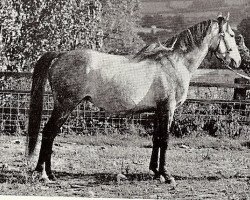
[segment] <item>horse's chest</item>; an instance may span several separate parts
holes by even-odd
[[[187,97],[190,80],[191,75],[187,68],[180,63],[174,67],[173,67],[170,65],[169,64],[167,68],[163,68],[164,76],[164,78],[162,78],[163,85],[165,88],[165,89],[166,95],[165,93],[166,98],[170,97],[171,95],[171,98],[174,97],[177,104],[181,104],[185,101]]]
[[[182,72],[181,76],[179,77],[177,86],[176,87],[176,91],[175,96],[177,105],[178,104],[183,104],[187,97],[188,93],[189,86],[190,80],[190,73],[188,72]]]

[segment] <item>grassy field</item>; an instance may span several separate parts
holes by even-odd
[[[37,158],[37,152],[32,163],[28,168],[25,159],[25,137],[4,136],[0,136],[0,150],[1,154],[0,165],[0,194],[5,195],[28,195],[96,197],[107,198],[112,197],[116,198],[187,199],[242,199],[249,199],[250,195],[250,155],[249,148],[250,138],[245,138],[232,140],[227,138],[215,138],[207,136],[183,138],[184,139],[171,138],[170,147],[167,154],[169,162],[168,163],[169,170],[175,178],[177,182],[177,186],[174,190],[169,184],[163,184],[158,180],[153,180],[148,173],[148,167],[151,150],[151,138],[141,137],[133,135],[124,135],[112,134],[114,135],[84,136],[58,136],[55,141],[53,157],[53,168],[58,179],[55,183],[43,183],[31,176],[30,168],[35,166]],[[120,173],[126,176],[127,180],[118,181],[117,176]]]

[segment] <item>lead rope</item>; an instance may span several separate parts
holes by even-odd
[[[242,77],[243,78],[248,79],[246,80],[250,80],[250,77],[246,75],[244,75],[235,71],[235,70],[228,65],[226,64],[225,66],[230,70],[234,72],[236,74]]]

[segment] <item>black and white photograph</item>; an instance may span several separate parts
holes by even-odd
[[[0,200],[38,199],[43,200],[120,199],[213,200],[250,200],[250,0],[31,0],[1,0],[0,5]]]

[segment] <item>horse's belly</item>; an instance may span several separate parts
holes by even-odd
[[[150,83],[145,83],[140,85],[139,83],[121,84],[106,82],[106,83],[102,81],[102,83],[95,82],[93,88],[92,86],[87,95],[91,96],[92,100],[95,105],[104,109],[110,112],[115,112],[131,110],[138,110],[154,106],[154,101],[153,94],[150,90]]]

